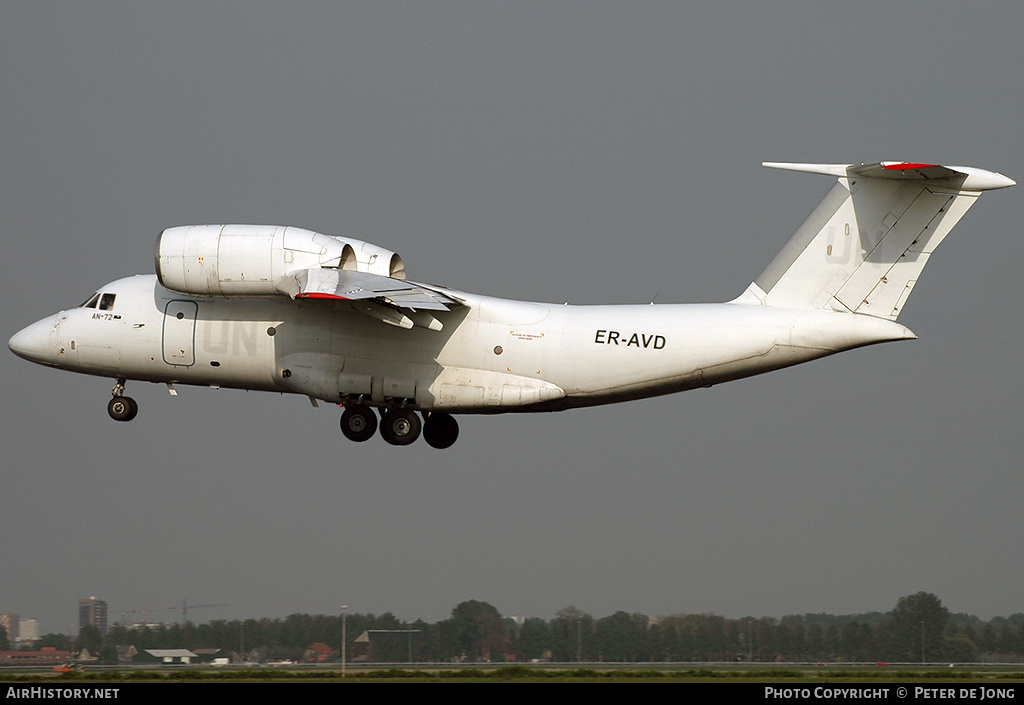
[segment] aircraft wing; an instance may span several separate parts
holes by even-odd
[[[352,300],[373,300],[412,311],[425,310],[447,311],[463,305],[460,300],[424,284],[363,272],[330,268],[310,268],[289,273],[276,287],[293,298],[314,298]]]

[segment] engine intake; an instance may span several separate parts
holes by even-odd
[[[275,286],[288,272],[317,267],[361,271],[402,280],[406,279],[404,262],[398,254],[369,243],[293,227],[260,225],[196,225],[168,228],[157,237],[155,257],[157,277],[164,288],[184,294],[203,296],[269,296],[282,294]]]

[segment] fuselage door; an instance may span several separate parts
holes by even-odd
[[[162,336],[163,359],[169,365],[192,366],[195,362],[195,327],[198,308],[198,303],[194,301],[182,300],[171,300],[165,307]]]

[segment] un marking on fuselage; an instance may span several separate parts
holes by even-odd
[[[640,333],[625,333],[618,331],[597,329],[594,340],[594,344],[619,345],[629,347],[634,346],[639,348],[659,350],[665,348],[666,340],[663,335]]]
[[[258,332],[258,325],[256,321],[212,320],[208,319],[202,322],[201,333],[201,343],[203,351],[213,354],[228,354],[252,358],[257,356],[258,348],[257,340]]]

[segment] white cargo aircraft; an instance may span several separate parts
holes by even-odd
[[[342,405],[341,428],[348,439],[365,442],[378,428],[387,443],[406,446],[421,434],[433,448],[448,448],[459,436],[454,414],[552,411],[652,397],[743,378],[866,345],[917,337],[896,320],[933,251],[983,191],[1016,184],[1001,174],[975,168],[884,161],[867,165],[764,163],[768,167],[831,176],[838,181],[772,261],[739,298],[727,303],[570,306],[497,299],[407,280],[403,260],[393,252],[365,242],[292,227],[253,225],[206,225],[175,227],[161,232],[156,245],[156,275],[137,275],[107,284],[78,307],[38,321],[12,336],[8,345],[18,356],[44,365],[117,379],[107,411],[114,420],[129,421],[137,415],[137,402],[123,394],[127,379],[164,383],[173,395],[175,383],[293,393]]]

